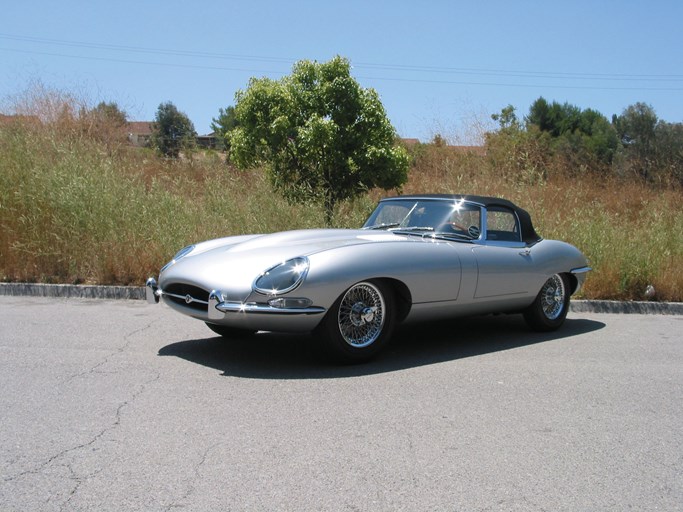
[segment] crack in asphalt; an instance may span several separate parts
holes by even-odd
[[[81,476],[73,469],[72,465],[67,463],[62,466],[66,467],[71,476],[69,477],[74,483],[74,485],[65,501],[59,507],[60,512],[70,510],[69,504],[78,491],[83,482],[103,472],[104,468],[100,468],[88,474]],[[48,503],[53,500],[51,496],[47,501]]]
[[[124,343],[106,356],[105,355],[104,359],[87,370],[78,373],[70,376],[64,381],[64,384],[68,384],[78,378],[96,373],[98,369],[110,362],[111,358],[124,352],[131,344],[131,338],[135,335],[151,329],[153,325],[160,320],[156,319],[150,322],[146,325],[142,327],[125,334],[123,337]]]
[[[222,443],[214,443],[208,447],[202,452],[200,460],[194,465],[194,476],[187,485],[187,489],[183,495],[177,500],[175,500],[164,508],[165,512],[168,512],[173,509],[180,508],[187,506],[182,503],[186,501],[195,493],[195,484],[200,478],[200,472],[208,457],[210,452]]]
[[[139,386],[138,390],[133,393],[130,399],[126,400],[118,405],[115,414],[114,421],[108,426],[95,435],[88,441],[63,450],[53,455],[32,469],[21,472],[15,475],[4,478],[3,482],[11,482],[28,475],[34,475],[39,474],[47,467],[51,466],[53,462],[66,456],[71,453],[90,447],[102,438],[102,437],[118,428],[121,421],[121,411],[126,407],[132,404],[145,390],[147,386],[160,379],[161,374],[157,371],[153,378],[149,379]],[[70,465],[66,464],[67,468]]]
[[[161,378],[161,373],[155,372],[153,377],[140,384],[130,397],[119,404],[116,408],[113,421],[87,441],[57,452],[32,468],[3,478],[4,483],[14,482],[28,476],[41,474],[46,468],[51,467],[58,461],[64,459],[71,454],[91,447],[106,435],[116,430],[121,425],[122,412],[125,408],[133,404],[138,397],[146,391],[147,387]],[[109,363],[113,357],[126,351],[135,335],[150,329],[157,320],[153,320],[144,326],[124,334],[124,343],[114,351],[109,354],[101,361],[91,367],[87,370],[71,376],[63,383],[66,384],[80,377],[96,373],[98,369]],[[60,506],[59,510],[68,510],[70,503],[77,493],[84,481],[102,472],[105,468],[100,468],[88,474],[79,476],[77,472],[73,467],[71,462],[66,461],[60,465],[66,468],[70,474],[67,478],[74,483],[65,500]],[[50,496],[47,501],[51,501],[55,496]]]

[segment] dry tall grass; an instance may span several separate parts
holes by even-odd
[[[566,173],[555,173],[544,179],[530,173],[508,174],[491,167],[489,160],[470,154],[463,154],[446,147],[427,146],[418,150],[406,192],[468,193],[506,197],[529,211],[539,233],[545,238],[565,240],[579,247],[588,257],[593,268],[583,292],[584,297],[599,299],[644,300],[648,284],[655,287],[657,301],[683,301],[683,193],[680,188],[656,188],[639,181],[627,181],[587,174],[579,178],[568,177]]]
[[[227,235],[323,226],[324,214],[318,206],[292,206],[273,193],[260,171],[241,172],[227,167],[217,155],[204,154],[187,161],[166,161],[147,151],[107,143],[85,129],[89,120],[76,109],[62,109],[57,121],[3,123],[0,127],[0,281],[124,284],[140,285],[181,247],[192,242]],[[653,189],[641,183],[606,180],[590,175],[577,180],[558,174],[541,180],[531,175],[511,175],[492,168],[487,158],[427,144],[413,149],[414,161],[405,193],[464,193],[505,196],[530,211],[541,236],[572,242],[586,253],[594,269],[583,291],[584,298],[643,299],[647,284],[655,286],[657,300],[683,301],[683,203],[680,189]],[[364,197],[340,205],[335,221],[338,227],[358,227],[384,192],[374,190]]]

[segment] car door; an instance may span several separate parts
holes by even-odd
[[[479,243],[474,246],[473,251],[477,261],[478,271],[478,277],[475,298],[479,299],[521,295],[532,293],[534,265],[532,248],[528,247],[522,240],[519,219],[514,211],[502,206],[493,206],[486,209],[484,223],[486,228]]]

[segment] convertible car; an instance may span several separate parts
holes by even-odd
[[[509,201],[499,198],[462,195],[411,195],[383,199],[360,230],[336,229],[302,230],[263,235],[232,236],[191,245],[180,250],[161,270],[158,279],[150,278],[146,283],[148,303],[158,303],[160,299],[174,310],[205,322],[214,332],[225,337],[244,336],[257,331],[314,332],[314,339],[335,359],[353,363],[370,359],[386,344],[398,323],[497,313],[521,313],[532,330],[550,331],[559,328],[566,318],[570,297],[580,288],[589,269],[585,256],[575,247],[564,242],[542,239],[535,231],[529,214]]]

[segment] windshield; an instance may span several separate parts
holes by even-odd
[[[480,233],[481,208],[477,205],[461,201],[451,201],[415,199],[411,200],[393,200],[381,202],[362,227],[366,229],[383,229],[404,232],[419,232],[472,239],[478,238]]]

